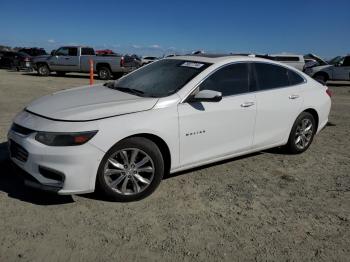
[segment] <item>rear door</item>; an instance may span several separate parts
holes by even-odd
[[[186,102],[179,104],[178,109],[179,114],[180,136],[180,161],[182,166],[191,165],[191,164],[213,159],[223,156],[249,150],[252,146],[252,142],[256,110],[255,99],[255,94],[251,92],[250,88],[249,65],[245,63],[238,63],[226,66],[218,70],[211,75],[199,86],[199,90],[213,90],[221,92],[223,96],[222,100],[218,102]]]
[[[348,56],[344,58],[343,62],[338,64],[338,65],[333,68],[333,79],[336,80],[342,80],[347,81],[345,80],[350,80],[350,56]]]
[[[285,142],[289,135],[292,126],[298,114],[303,102],[302,93],[302,84],[306,81],[299,74],[285,67],[273,64],[260,62],[254,63],[256,81],[258,90],[256,93],[257,111],[253,147],[256,149],[277,145]]]

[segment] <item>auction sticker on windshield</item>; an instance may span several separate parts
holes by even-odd
[[[202,67],[203,66],[205,65],[203,63],[189,62],[185,62],[182,64],[180,65],[184,67],[189,67],[198,69]]]

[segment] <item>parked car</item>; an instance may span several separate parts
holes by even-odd
[[[328,62],[328,64],[323,65],[319,66],[309,67],[304,70],[306,74],[320,81],[325,82],[329,80],[334,80],[349,81],[350,79],[350,55],[346,56],[340,56],[336,57]]]
[[[18,52],[25,53],[32,57],[46,55],[48,54],[46,52],[45,49],[41,48],[23,48],[19,50],[18,51]]]
[[[113,82],[61,91],[34,101],[15,117],[8,135],[11,158],[14,163],[30,174],[27,185],[64,194],[87,193],[98,189],[116,201],[134,201],[150,195],[158,186],[164,174],[171,173],[274,147],[283,146],[291,153],[301,153],[308,149],[314,137],[327,123],[331,105],[330,92],[326,87],[293,67],[273,61],[251,57],[178,56],[160,60],[139,69]]]
[[[64,75],[65,73],[74,72],[88,73],[90,69],[89,60],[93,60],[94,64],[94,70],[102,80],[107,80],[112,78],[112,76],[119,76],[125,73],[127,73],[137,68],[132,65],[128,65],[125,61],[124,57],[119,55],[113,56],[96,56],[93,48],[82,46],[65,46],[53,51],[50,56],[40,56],[33,58],[33,68],[37,71],[40,76],[48,76],[51,72],[55,72],[60,75]]]
[[[18,71],[22,69],[29,70],[31,69],[31,56],[25,53],[19,52],[7,51],[2,53],[0,61],[0,68],[14,69],[18,70]]]
[[[144,56],[143,58],[142,56],[141,63],[142,66],[153,62],[159,59],[157,57],[149,56]]]

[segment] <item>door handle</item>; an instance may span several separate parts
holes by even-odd
[[[299,95],[291,95],[290,94],[289,99],[295,99],[299,98]]]
[[[69,60],[71,58],[65,58],[65,60]]]
[[[252,102],[245,102],[240,105],[240,106],[246,108],[254,105],[256,103]]]

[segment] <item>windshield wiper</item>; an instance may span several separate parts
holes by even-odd
[[[134,94],[139,96],[143,96],[145,93],[143,91],[131,88],[121,87],[115,86],[114,84],[116,83],[112,82],[108,82],[103,85],[109,88],[117,90],[128,93]]]

